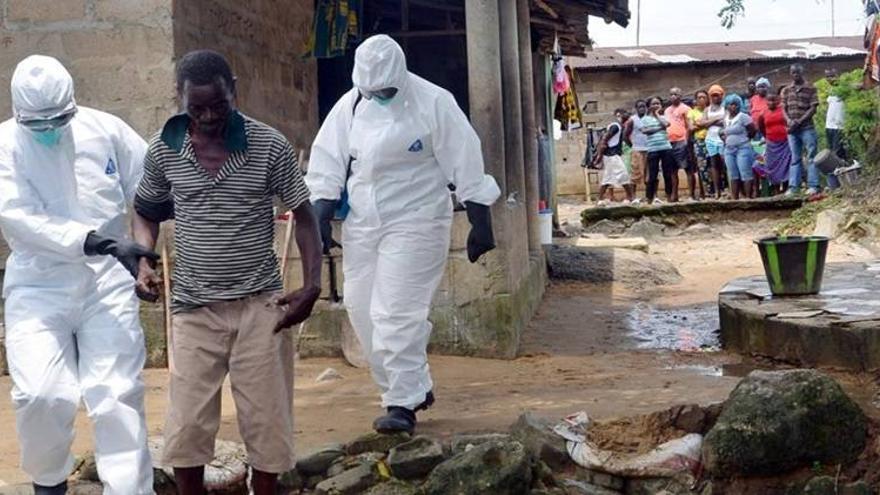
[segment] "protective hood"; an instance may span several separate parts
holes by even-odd
[[[17,66],[13,74],[11,82],[11,94],[13,110],[16,117],[23,120],[36,119],[50,119],[69,112],[75,109],[74,88],[72,77],[59,61],[51,57],[39,55],[32,55],[21,61]]]
[[[400,92],[405,88],[408,77],[405,55],[401,47],[393,39],[386,35],[376,35],[369,38],[358,47],[355,53],[355,64],[352,76],[354,86],[362,90],[371,91],[392,87],[397,88]]]

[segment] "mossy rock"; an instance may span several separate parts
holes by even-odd
[[[434,469],[427,479],[423,489],[427,495],[491,494],[500,495],[527,495],[532,482],[531,457],[525,447],[517,441],[489,441],[451,458]]]
[[[794,370],[769,372],[755,371],[743,380],[732,392],[717,422],[705,438],[702,452],[704,464],[708,472],[717,477],[779,474],[815,462],[826,464],[847,463],[857,458],[864,448],[867,434],[867,421],[859,406],[850,399],[833,379],[814,370]]]

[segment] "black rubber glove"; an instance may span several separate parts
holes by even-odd
[[[110,255],[117,259],[129,272],[137,280],[140,259],[144,257],[148,258],[152,262],[159,260],[160,256],[151,250],[139,244],[124,239],[118,240],[101,236],[92,231],[87,237],[84,247],[84,253],[89,256],[100,255]]]
[[[490,207],[484,205],[468,201],[465,204],[468,219],[472,227],[467,240],[467,246],[468,258],[471,263],[475,263],[482,255],[496,247],[492,228]]]
[[[319,227],[323,248],[323,254],[329,255],[331,248],[342,246],[332,238],[332,221],[335,213],[337,201],[324,199],[319,199],[312,204],[314,211],[319,223]]]

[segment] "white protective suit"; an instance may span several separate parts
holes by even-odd
[[[372,375],[382,391],[383,407],[398,406],[412,409],[426,399],[426,393],[432,389],[426,350],[432,328],[428,318],[431,302],[442,276],[448,254],[453,208],[447,184],[454,183],[459,200],[491,205],[501,193],[493,177],[485,175],[479,139],[451,93],[407,71],[404,52],[389,36],[379,35],[366,40],[356,51],[353,79],[354,87],[339,100],[324,121],[313,145],[306,180],[313,199],[339,199],[345,184],[349,156],[354,157],[347,185],[351,210],[343,225],[344,299],[351,321],[370,364]],[[359,90],[372,91],[391,86],[399,91],[385,106],[374,99],[362,99],[352,113]]]
[[[6,265],[4,288],[7,357],[13,382],[12,398],[16,414],[23,470],[39,485],[54,486],[64,481],[71,472],[74,459],[70,452],[75,414],[81,397],[94,424],[96,462],[105,494],[132,495],[153,493],[151,460],[147,446],[141,374],[146,355],[132,276],[111,256],[85,257],[84,243],[90,231],[121,240],[128,232],[126,213],[141,176],[146,142],[119,118],[82,106],[63,133],[60,142],[53,148],[37,142],[29,131],[11,119],[0,124],[0,228],[12,251]],[[19,64],[12,78],[12,100],[15,113],[25,118],[47,117],[74,106],[72,77],[56,59],[33,55]]]

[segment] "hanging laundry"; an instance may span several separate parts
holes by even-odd
[[[553,60],[552,70],[553,86],[553,90],[556,95],[563,95],[570,89],[570,80],[565,70],[565,65],[562,57],[554,57]]]
[[[579,105],[572,72],[570,67],[566,65],[563,73],[567,82],[567,90],[558,97],[557,100],[554,114],[554,118],[561,123],[563,131],[569,131],[581,128],[583,125],[583,117],[581,109]]]
[[[307,50],[306,57],[329,58],[343,56],[348,48],[355,45],[360,39],[360,17],[362,0],[318,0],[315,10],[313,23],[309,39],[306,46]]]

